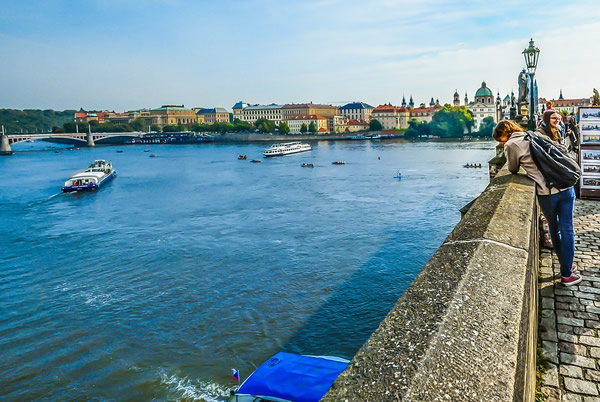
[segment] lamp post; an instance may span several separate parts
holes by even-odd
[[[522,52],[524,56],[528,72],[529,78],[529,92],[530,96],[529,115],[529,123],[528,125],[530,130],[534,130],[536,128],[535,113],[534,109],[535,105],[534,94],[534,86],[533,86],[535,71],[536,71],[539,55],[540,50],[535,47],[533,39],[531,39],[527,48]]]

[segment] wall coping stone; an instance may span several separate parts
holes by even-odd
[[[420,401],[425,400],[527,400],[525,361],[531,342],[526,339],[531,323],[530,281],[537,271],[537,257],[531,257],[537,250],[535,184],[523,174],[513,175],[504,167],[482,193],[373,334],[356,354],[348,367],[338,378],[324,397],[323,401],[388,400]]]

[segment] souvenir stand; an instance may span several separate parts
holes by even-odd
[[[580,163],[582,171],[582,175],[579,183],[580,197],[591,199],[600,199],[600,107],[581,107],[579,110],[579,125],[580,133],[579,137],[580,149]]]

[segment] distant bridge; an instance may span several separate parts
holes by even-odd
[[[93,147],[97,144],[120,144],[131,141],[136,138],[142,138],[145,133],[141,132],[124,132],[120,133],[58,133],[36,134],[3,134],[1,140],[0,154],[13,154],[10,145],[25,141],[38,140],[61,143],[70,144],[77,146],[84,146]]]

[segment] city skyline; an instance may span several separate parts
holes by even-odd
[[[74,3],[63,0],[21,2],[10,0],[3,2],[4,13],[0,18],[0,49],[4,56],[0,87],[0,108],[127,110],[158,107],[163,104],[184,104],[188,107],[231,107],[239,100],[254,104],[317,103],[341,105],[353,101],[362,101],[376,106],[387,102],[397,105],[412,95],[417,105],[433,98],[449,104],[456,89],[463,98],[466,91],[471,101],[483,81],[502,98],[513,89],[517,93],[517,74],[525,66],[521,53],[532,36],[541,51],[536,75],[540,98],[557,99],[561,88],[566,99],[591,96],[593,88],[600,87],[599,56],[590,42],[600,33],[600,5],[590,0],[569,2],[537,1],[525,8],[515,1],[502,2],[502,11],[483,2],[431,1],[404,4],[388,0],[369,2],[326,0],[301,2],[251,1],[234,1],[227,4],[178,0],[128,0],[112,4],[96,1]]]

